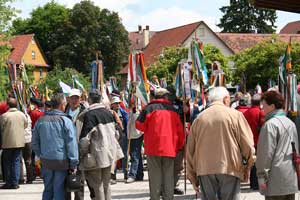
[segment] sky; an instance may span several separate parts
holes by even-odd
[[[221,30],[216,26],[223,14],[219,9],[220,7],[229,5],[229,0],[93,0],[94,4],[101,8],[106,8],[112,11],[118,12],[123,24],[127,31],[137,31],[138,25],[142,25],[143,29],[147,25],[149,25],[151,31],[158,31],[183,25],[199,21],[204,21],[214,32],[218,32]],[[26,18],[30,17],[31,11],[39,6],[42,6],[51,0],[15,0],[12,6],[20,10],[19,17]],[[277,11],[276,32],[279,32],[281,28],[289,22],[300,20],[300,14],[285,12],[281,11]],[[80,0],[54,0],[59,4],[67,6],[68,8],[72,8],[74,4],[80,2]]]

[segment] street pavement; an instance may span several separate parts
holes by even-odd
[[[112,199],[127,200],[150,200],[149,193],[149,187],[148,183],[147,172],[145,172],[145,181],[136,182],[129,184],[125,184],[122,178],[123,176],[120,172],[117,177],[118,181],[117,184],[111,186]],[[41,179],[39,179],[32,184],[28,184],[20,185],[20,188],[16,190],[0,190],[0,200],[41,200],[42,198],[43,184]],[[249,184],[242,184],[241,189],[241,200],[264,200],[264,197],[257,192],[253,192],[249,187]],[[195,194],[192,188],[192,186],[187,180],[187,195],[175,195],[174,200],[183,200],[196,199]],[[87,186],[85,186],[85,200],[89,200],[89,194]],[[182,179],[178,182],[180,183],[179,188],[183,190],[184,188],[184,180]],[[1,181],[0,185],[4,184]]]

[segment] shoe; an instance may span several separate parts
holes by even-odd
[[[110,182],[111,185],[117,184],[117,181],[113,179],[111,179]]]
[[[13,187],[12,185],[10,189],[17,189],[21,187],[18,185],[14,185]]]
[[[1,189],[18,189],[19,187],[19,185],[15,185],[13,186],[5,184],[1,186]]]
[[[25,180],[19,180],[19,184],[21,185],[25,183]]]
[[[126,183],[131,183],[135,182],[135,179],[130,177],[126,180]]]
[[[32,184],[34,182],[32,181],[26,181],[26,184]]]
[[[178,188],[175,188],[174,190],[174,194],[179,195],[183,195],[185,193],[183,191]]]

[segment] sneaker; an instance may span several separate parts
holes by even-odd
[[[174,194],[179,195],[183,195],[185,193],[183,191],[178,188],[175,188],[174,190]]]
[[[126,180],[126,183],[131,183],[135,182],[135,179],[130,177]]]

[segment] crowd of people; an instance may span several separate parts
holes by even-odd
[[[250,188],[257,190],[268,200],[284,199],[288,200],[295,199],[295,194],[299,189],[293,156],[292,141],[299,154],[298,122],[288,118],[284,108],[284,99],[278,91],[272,90],[262,93],[258,91],[251,95],[247,93],[236,93],[234,101],[225,87],[215,87],[205,91],[206,99],[190,104],[176,98],[174,87],[165,88],[156,88],[151,92],[150,103],[142,108],[134,105],[129,109],[124,106],[119,90],[111,91],[109,105],[102,102],[102,93],[95,88],[89,92],[87,101],[83,101],[81,91],[73,88],[67,96],[61,93],[54,94],[48,103],[32,97],[31,105],[26,112],[18,111],[18,101],[10,94],[6,102],[0,104],[0,142],[2,151],[1,162],[4,184],[0,189],[18,189],[21,183],[31,184],[39,174],[44,183],[43,200],[71,200],[71,191],[65,189],[65,180],[68,175],[78,175],[80,179],[80,188],[75,191],[74,199],[79,200],[84,199],[84,185],[86,181],[92,200],[111,200],[110,185],[118,183],[116,179],[117,169],[121,168],[126,184],[144,180],[143,156],[147,157],[150,196],[151,200],[172,200],[175,194],[184,194],[177,186],[183,167],[185,156],[187,177],[197,193],[204,200],[218,199],[227,200],[239,200],[240,183],[250,178]],[[41,173],[37,174],[36,165],[37,159],[41,164]],[[25,164],[26,174],[26,181],[24,180],[23,159]]]

